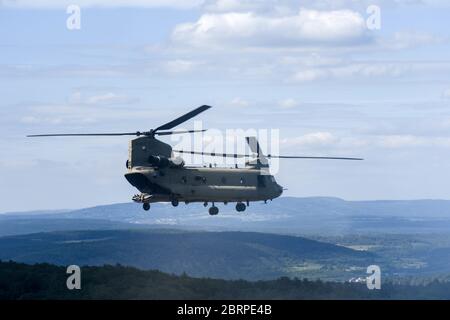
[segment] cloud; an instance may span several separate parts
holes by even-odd
[[[325,148],[329,150],[333,149],[338,150],[352,150],[356,148],[383,149],[405,149],[409,148],[413,149],[422,148],[450,148],[450,138],[443,136],[426,136],[411,134],[374,135],[370,136],[338,136],[329,132],[314,132],[299,136],[280,139],[280,145],[284,148],[301,148],[305,150],[312,149],[310,150]]]
[[[449,88],[445,90],[444,91],[442,94],[442,98],[446,99],[450,99],[450,88]]]
[[[296,100],[291,98],[289,98],[279,101],[279,106],[284,109],[288,109],[293,108],[297,106],[298,106],[298,104]]]
[[[40,1],[32,0],[0,0],[0,7],[25,8],[47,9],[66,8],[70,5],[76,4],[82,8],[97,7],[142,7],[146,8],[165,7],[183,9],[198,7],[204,3],[204,0],[79,0],[75,1],[71,0],[38,0]]]
[[[407,32],[405,31],[395,32],[392,38],[384,42],[387,48],[394,49],[404,49],[411,48],[428,45],[441,44],[449,40],[441,36],[437,36],[430,33],[413,31]]]
[[[355,45],[367,42],[371,39],[367,31],[364,18],[358,13],[350,10],[322,11],[302,9],[296,14],[285,16],[278,16],[262,15],[249,12],[242,13],[236,12],[212,14],[213,13],[203,14],[195,23],[186,23],[177,25],[172,33],[171,39],[173,43],[195,47],[222,48],[227,46],[260,47],[285,47],[333,45]]]
[[[69,96],[68,100],[68,104],[72,106],[97,105],[124,105],[133,104],[139,102],[139,98],[131,97],[113,92],[109,92],[99,93],[92,95],[86,96],[80,91],[75,91]]]
[[[249,102],[239,97],[235,97],[230,103],[233,107],[247,107],[249,104]]]
[[[41,9],[67,8],[69,5],[76,4],[83,8],[99,7],[104,8],[127,7],[147,8],[166,7],[180,9],[201,8],[209,12],[252,11],[271,11],[284,12],[298,8],[299,4],[299,0],[79,0],[75,1],[71,0],[0,0],[0,7],[6,7],[24,9],[30,8]],[[358,10],[362,10],[366,8],[370,5],[377,5],[384,8],[395,6],[421,5],[435,7],[448,7],[450,3],[446,0],[353,0],[301,0],[301,6],[322,10],[333,10],[350,8]]]
[[[256,0],[251,1],[245,0],[217,0],[215,1],[207,1],[204,6],[204,10],[212,12],[235,12],[250,11],[254,11],[264,7],[268,5],[273,5],[272,1],[267,0],[261,1]]]
[[[169,73],[173,74],[184,73],[192,71],[195,67],[199,65],[199,63],[197,62],[192,61],[183,59],[178,59],[174,60],[171,60],[164,63],[164,69]]]
[[[300,5],[307,8],[321,10],[328,10],[351,9],[363,12],[368,6],[375,5],[380,6],[383,10],[394,7],[409,6],[415,6],[448,7],[449,5],[448,0],[300,0],[302,1],[294,0],[206,0],[203,6],[203,10],[210,12],[246,12],[250,11],[255,12],[292,12],[297,10]]]
[[[61,118],[57,117],[45,117],[29,116],[25,116],[20,119],[20,121],[21,123],[26,124],[37,124],[46,123],[55,125],[60,124],[61,124],[63,120]]]
[[[420,137],[418,137],[411,135],[389,135],[391,136],[386,136],[379,139],[379,144],[384,147],[391,148],[410,147],[414,147],[422,145],[425,143],[425,139]]]
[[[399,148],[414,147],[412,148],[421,147],[443,147],[447,148],[450,147],[450,138],[446,137],[427,137],[412,135],[391,135],[378,138],[377,144],[382,147],[389,148]]]
[[[340,140],[329,132],[314,132],[310,133],[304,135],[292,138],[285,138],[280,140],[280,143],[284,146],[288,147],[297,146],[326,146],[335,144]]]
[[[120,95],[112,92],[108,92],[108,93],[101,94],[88,97],[85,102],[86,103],[92,105],[109,105],[126,104],[130,104],[134,103],[138,101],[138,99],[129,97],[124,95]]]
[[[334,66],[314,67],[310,68],[302,66],[299,66],[297,71],[292,75],[292,81],[297,82],[308,82],[320,80],[341,79],[361,79],[388,78],[397,78],[406,76],[430,74],[436,75],[442,73],[450,72],[450,63],[446,62],[429,62],[425,61],[421,62],[381,61],[374,61],[372,62],[343,62]]]

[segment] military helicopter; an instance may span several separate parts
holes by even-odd
[[[129,154],[126,163],[127,172],[125,177],[129,183],[139,190],[140,194],[133,196],[132,201],[143,204],[143,209],[149,211],[151,203],[160,202],[170,202],[175,208],[181,202],[189,203],[202,202],[206,208],[210,202],[209,215],[217,215],[219,210],[215,203],[236,203],[237,212],[244,212],[251,201],[263,201],[272,200],[278,197],[283,193],[283,189],[269,172],[269,159],[277,158],[284,159],[324,159],[347,160],[364,160],[360,158],[326,157],[264,155],[255,137],[247,137],[246,140],[253,155],[218,153],[210,153],[198,151],[173,150],[170,145],[157,139],[156,136],[202,132],[207,130],[172,131],[172,129],[212,107],[203,105],[169,122],[149,131],[138,132],[106,133],[82,133],[46,134],[30,135],[26,137],[111,136],[138,136],[129,142]],[[180,157],[174,155],[184,153],[220,157],[245,158],[254,158],[246,162],[244,167],[237,166],[230,168],[206,166],[186,166],[184,160]]]

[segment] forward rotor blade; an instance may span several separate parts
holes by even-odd
[[[252,157],[249,155],[235,154],[217,153],[211,152],[213,153],[194,151],[175,150],[171,150],[174,152],[187,154],[202,155],[220,157],[224,157],[237,158]]]
[[[179,125],[180,124],[185,122],[190,119],[207,110],[211,108],[211,106],[204,105],[195,109],[176,119],[172,121],[160,126],[154,130],[155,132],[161,130],[169,130]]]
[[[130,132],[128,133],[97,133],[77,134],[79,133],[73,134],[43,134],[31,135],[27,135],[27,137],[59,137],[78,136],[127,136],[134,135],[138,136],[146,133],[136,132]]]
[[[365,160],[361,158],[357,158],[339,157],[324,157],[306,156],[279,156],[267,155],[267,158],[271,158],[288,159],[320,159],[339,160]]]
[[[180,134],[192,133],[199,132],[204,132],[208,130],[206,129],[202,129],[204,130],[195,130],[177,131],[168,131],[158,132],[154,133],[157,135],[161,135],[161,136],[165,135]]]

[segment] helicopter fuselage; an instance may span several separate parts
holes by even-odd
[[[237,168],[195,167],[186,166],[178,168],[165,168],[149,167],[144,166],[140,167],[133,167],[125,175],[126,179],[141,192],[152,196],[145,201],[152,202],[174,201],[173,200],[188,202],[230,202],[261,201],[270,200],[278,197],[282,194],[283,188],[277,184],[273,176],[267,174],[263,174],[260,169],[251,167]]]

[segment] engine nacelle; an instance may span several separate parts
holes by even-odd
[[[168,158],[161,156],[155,156],[151,155],[148,159],[149,164],[155,167],[162,168],[171,167],[178,168],[183,167],[185,163],[183,159],[179,157],[172,158]]]
[[[174,157],[176,158],[171,158],[169,159],[171,167],[180,168],[184,166],[185,164],[184,160],[180,157]]]

